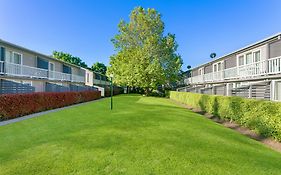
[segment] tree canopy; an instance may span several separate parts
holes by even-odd
[[[53,55],[52,55],[53,57],[66,62],[79,66],[84,68],[88,68],[87,64],[84,62],[78,57],[72,56],[71,54],[62,52],[54,51],[53,50]]]
[[[92,71],[105,75],[107,70],[107,66],[106,68],[105,64],[98,62],[97,62],[93,64],[91,68]]]
[[[159,13],[154,9],[149,8],[145,10],[143,7],[137,7],[130,13],[130,21],[128,22],[121,20],[118,26],[119,32],[112,40],[117,53],[110,57],[110,66],[108,69],[107,74],[114,74],[114,82],[120,85],[124,85],[144,88],[146,89],[155,88],[159,85],[168,84],[174,82],[178,79],[179,72],[182,65],[182,60],[179,54],[176,53],[178,46],[175,39],[175,35],[169,33],[164,36],[164,24]]]

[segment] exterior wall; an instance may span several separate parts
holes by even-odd
[[[79,75],[79,68],[73,67],[71,67],[72,71],[72,74],[75,75]]]
[[[199,68],[194,69],[192,71],[192,75],[193,77],[199,75],[199,71],[198,73]]]
[[[93,80],[94,76],[93,72],[86,69],[85,70],[85,85],[89,86],[93,86]]]
[[[261,61],[264,60],[268,59],[268,55],[269,49],[268,51],[268,46],[269,45],[265,44],[264,45],[254,48],[250,50],[245,51],[238,54],[237,53],[236,59],[237,57],[236,62],[238,58],[238,57],[245,54],[252,52],[252,53],[260,50],[260,55]]]
[[[26,65],[32,67],[37,67],[37,62],[36,57],[35,55],[24,52],[23,54],[23,58],[22,58],[23,60],[22,61],[23,65]]]
[[[269,44],[269,57],[272,58],[276,57],[281,56],[281,40],[277,40],[279,41]]]
[[[204,69],[204,74],[210,73],[213,72],[213,68],[212,64],[205,66]]]
[[[63,70],[62,66],[63,68],[62,63],[55,61],[50,61],[53,62],[55,65],[55,71],[60,72],[62,72],[62,68]]]
[[[35,87],[35,92],[44,92],[45,90],[45,82],[43,81],[32,81],[32,86]]]
[[[224,68],[226,69],[234,67],[236,67],[237,63],[236,56],[234,55],[230,56],[229,56],[224,59]]]

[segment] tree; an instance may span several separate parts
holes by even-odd
[[[117,53],[110,57],[110,66],[108,69],[107,74],[114,74],[114,83],[134,87],[140,87],[145,89],[147,94],[152,89],[160,85],[167,84],[177,81],[180,69],[182,65],[182,59],[176,52],[178,46],[175,40],[175,35],[171,34],[164,35],[164,24],[161,19],[161,15],[154,9],[149,8],[146,10],[141,7],[137,7],[130,13],[130,21],[127,23],[122,19],[118,26],[119,32],[112,40]]]
[[[75,57],[68,53],[60,52],[57,51],[53,51],[53,57],[66,62],[79,66],[84,68],[88,68],[87,64],[80,59],[79,57]]]
[[[107,66],[106,68],[105,64],[98,62],[97,62],[93,64],[91,68],[92,71],[105,75],[107,70]]]

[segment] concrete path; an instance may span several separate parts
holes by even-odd
[[[102,98],[97,100],[81,103],[73,105],[60,108],[58,108],[50,110],[40,112],[28,115],[13,119],[2,121],[0,122],[0,126],[2,126],[17,122],[28,119],[41,116],[45,114],[51,113],[59,111],[70,108],[83,105],[90,103],[95,103],[93,102],[99,101],[103,99],[104,99],[106,98]]]

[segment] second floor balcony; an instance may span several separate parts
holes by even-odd
[[[25,77],[42,79],[57,80],[62,81],[81,82],[85,82],[85,77],[83,76],[78,75],[70,74],[54,71],[50,71],[46,69],[44,69],[28,66],[20,64],[11,63],[2,61],[0,61],[0,72],[2,75],[13,76]]]
[[[279,74],[281,73],[281,57],[276,57],[274,58],[270,58],[270,59],[252,63],[240,66],[238,66],[226,69],[201,75],[194,76],[189,78],[185,81],[188,84],[202,84],[212,82],[221,82],[230,80],[249,79],[261,76],[268,76],[272,75]]]

